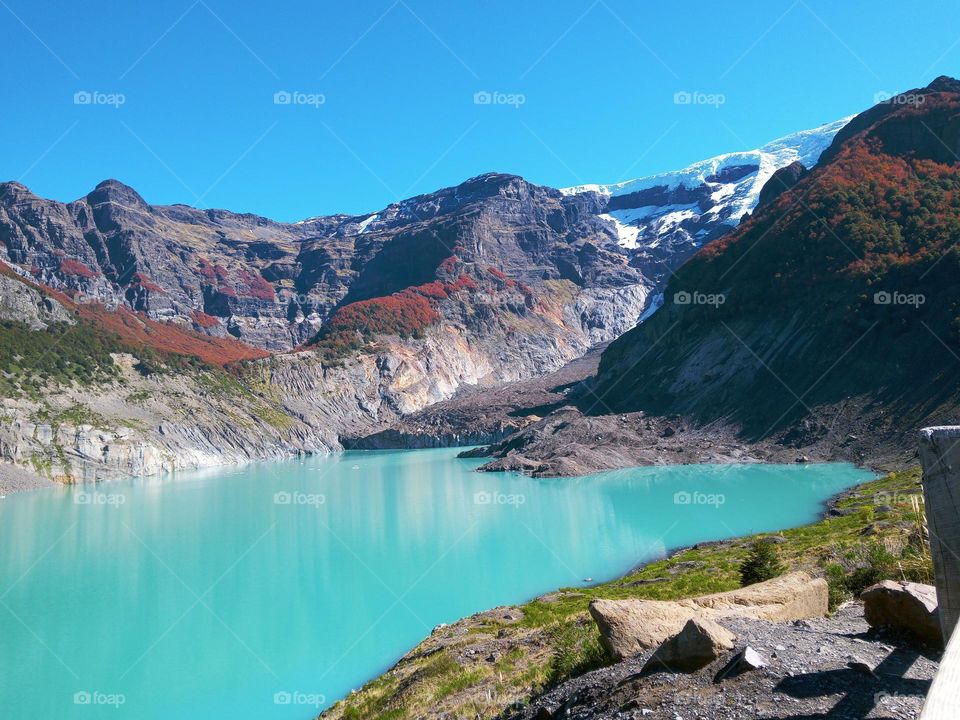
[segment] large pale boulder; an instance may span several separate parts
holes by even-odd
[[[664,670],[671,672],[693,672],[716,660],[723,653],[733,649],[736,637],[728,630],[712,620],[704,618],[694,618],[687,621],[681,631],[661,644],[643,667],[643,672],[653,672]]]
[[[615,658],[620,659],[657,646],[667,639],[679,633],[691,618],[717,619],[734,616],[784,622],[827,615],[828,609],[828,590],[826,580],[813,578],[805,572],[796,572],[732,591],[707,595],[676,601],[632,600],[596,600],[590,604],[589,610],[599,628],[604,645]]]
[[[936,590],[933,586],[915,583],[885,580],[864,590],[860,596],[864,603],[864,614],[867,621],[873,627],[884,626],[894,628],[935,647],[943,647],[943,638],[939,620]]]

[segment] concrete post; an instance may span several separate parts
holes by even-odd
[[[930,427],[920,431],[920,455],[923,468],[923,485],[931,551],[935,573],[940,623],[946,645],[960,617],[960,427]]]

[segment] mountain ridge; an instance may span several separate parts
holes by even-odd
[[[826,159],[754,213],[737,230],[710,243],[678,270],[667,286],[664,305],[654,316],[614,341],[602,354],[598,373],[570,406],[495,445],[491,469],[525,468],[539,474],[576,474],[598,468],[663,460],[643,448],[677,446],[690,461],[751,451],[758,459],[795,458],[842,459],[896,468],[912,458],[912,433],[923,424],[951,424],[957,420],[960,392],[955,373],[960,349],[956,238],[960,237],[960,84],[939,79],[921,93],[901,95],[864,112],[847,126],[860,129],[837,136]]]

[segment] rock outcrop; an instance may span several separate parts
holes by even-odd
[[[828,609],[828,589],[824,579],[814,579],[804,572],[793,572],[765,582],[752,585],[737,590],[676,601],[630,600],[597,600],[590,604],[589,610],[599,629],[603,643],[614,658],[623,659],[643,650],[656,647],[682,630],[691,619],[716,620],[727,617],[744,617],[781,622],[824,616]]]
[[[45,330],[53,323],[74,324],[74,317],[56,300],[45,295],[16,278],[3,272],[4,268],[0,267],[0,320],[23,323],[32,330],[40,331]]]

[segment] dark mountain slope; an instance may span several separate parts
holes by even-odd
[[[936,92],[924,95],[925,102],[900,105],[848,139],[834,155],[733,234],[710,245],[683,267],[669,285],[666,306],[649,322],[614,342],[602,358],[596,387],[611,409],[690,414],[704,423],[721,419],[742,425],[748,438],[759,439],[786,427],[816,406],[870,393],[902,422],[918,422],[933,408],[953,402],[957,391],[960,313],[960,174],[955,148],[960,151],[960,93]]]

